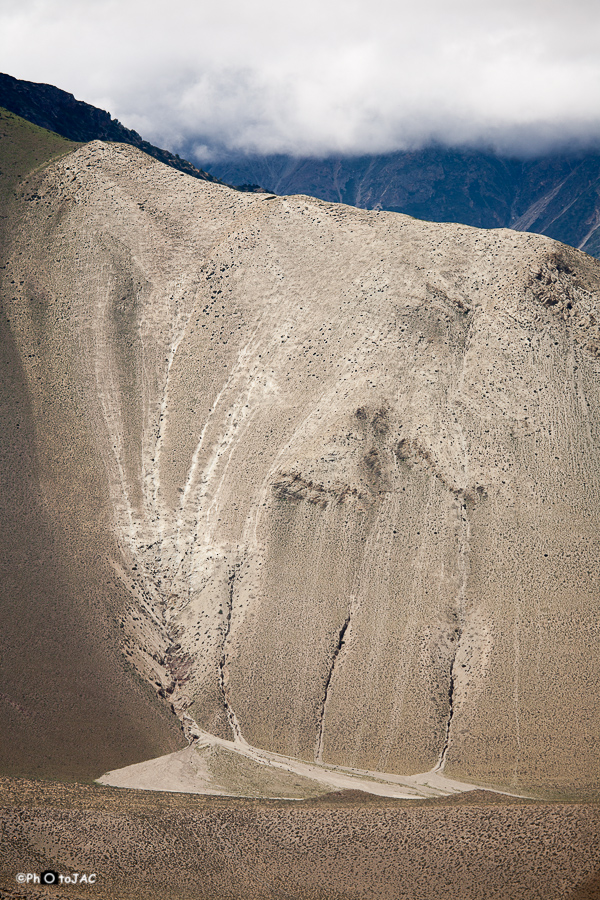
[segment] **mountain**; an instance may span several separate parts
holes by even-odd
[[[540,235],[419,221],[393,212],[367,211],[316,199],[243,193],[178,173],[131,146],[95,141],[75,147],[7,113],[2,120],[1,171],[13,173],[5,195],[0,287],[3,309],[2,549],[1,769],[16,772],[124,780],[113,771],[162,755],[162,786],[191,773],[208,789],[276,796],[289,768],[299,795],[318,793],[335,766],[363,770],[362,789],[416,796],[449,788],[447,778],[544,795],[588,796],[596,792],[600,753],[598,558],[600,547],[600,263]],[[158,783],[155,766],[127,775],[130,784]],[[26,159],[17,147],[37,146]]]
[[[508,227],[517,230],[543,234],[600,257],[600,156],[599,152],[550,155],[533,159],[516,159],[475,150],[431,146],[417,151],[355,157],[317,158],[296,158],[284,155],[231,157],[212,164],[210,170],[228,183],[255,182],[278,194],[305,194],[329,201],[347,203],[361,208],[389,210],[436,222],[457,222],[484,228]]]
[[[129,144],[138,148],[152,157],[178,170],[201,180],[215,181],[219,180],[185,160],[153,145],[142,139],[138,133],[125,127],[106,112],[82,101],[76,100],[73,95],[50,85],[19,80],[8,75],[0,73],[0,107],[5,109],[43,128],[56,133],[73,142],[85,142],[99,140]]]
[[[210,165],[211,175],[176,155],[151,145],[105,112],[53,86],[23,81],[0,73],[0,106],[42,127],[78,143],[99,140],[131,144],[169,166],[197,178],[238,186],[238,190],[286,195],[302,194],[363,208],[393,211],[436,222],[458,222],[482,228],[502,227],[543,234],[584,251],[600,258],[600,153],[579,151],[526,159],[512,158],[478,150],[431,146],[415,151],[353,157],[299,158],[282,155],[253,156],[228,154]],[[194,157],[192,146],[187,155]]]

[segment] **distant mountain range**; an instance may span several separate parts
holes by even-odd
[[[298,158],[282,155],[237,157],[211,164],[210,171],[228,183],[256,183],[277,194],[303,194],[368,209],[382,209],[400,212],[422,219],[439,222],[456,222],[484,228],[503,227],[544,234],[600,258],[600,153],[576,153],[545,156],[527,160],[505,157],[477,150],[431,146],[417,151],[354,157]]]
[[[229,156],[211,164],[210,174],[177,155],[152,145],[105,112],[53,86],[23,81],[0,73],[0,106],[34,123],[74,141],[85,142],[97,139],[131,144],[172,167],[202,180],[220,181],[243,190],[266,190],[280,195],[302,194],[367,209],[384,209],[435,222],[455,222],[485,228],[503,227],[546,235],[600,258],[600,152],[572,152],[525,159],[512,158],[478,150],[431,146],[421,150],[352,157],[307,158],[282,155]],[[185,155],[194,155],[191,145]]]

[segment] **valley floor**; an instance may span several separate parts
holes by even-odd
[[[125,900],[320,900],[489,900],[589,900],[600,897],[600,804],[577,802],[545,803],[477,791],[421,801],[394,800],[347,790],[304,801],[254,800],[118,789],[97,785],[67,784],[0,778],[0,898],[33,898]],[[16,873],[38,872],[54,868],[59,874],[84,873],[97,875],[96,885],[25,888],[16,883]]]

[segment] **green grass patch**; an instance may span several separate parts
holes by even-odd
[[[0,107],[0,216],[3,223],[7,218],[19,184],[33,172],[52,161],[73,151],[82,145],[66,139],[57,134],[37,126],[18,116]]]

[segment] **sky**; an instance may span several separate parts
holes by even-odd
[[[304,155],[379,153],[422,146],[432,142],[489,147],[501,152],[528,154],[600,141],[600,7],[596,0],[367,0],[211,0],[177,0],[0,0],[0,70],[21,79],[50,83],[104,109],[151,142],[206,164],[232,152]]]

